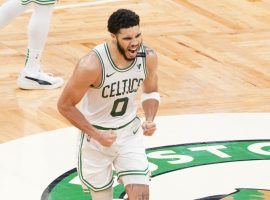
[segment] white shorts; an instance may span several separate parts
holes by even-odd
[[[124,127],[113,131],[117,134],[117,138],[114,144],[110,147],[104,147],[95,140],[82,133],[79,145],[78,158],[78,164],[77,168],[79,177],[82,183],[83,189],[90,189],[94,191],[101,191],[110,188],[113,184],[113,171],[112,167],[114,167],[118,181],[124,185],[131,184],[149,184],[149,175],[148,162],[143,141],[143,132],[139,118],[135,118],[134,120]]]

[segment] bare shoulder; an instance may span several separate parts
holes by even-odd
[[[158,62],[158,58],[155,50],[147,45],[143,45],[145,46],[146,59],[146,63],[147,69],[151,72],[153,70],[155,71],[157,67]]]
[[[158,59],[155,50],[146,45],[143,46],[145,46],[146,58],[146,62],[147,74],[145,80],[143,84],[143,91],[147,93],[148,93],[159,90],[158,89],[158,78],[157,73]]]
[[[144,45],[145,49],[146,57],[148,59],[156,59],[157,57],[156,51],[152,48],[147,45]]]
[[[88,54],[81,58],[77,66],[77,70],[81,70],[86,72],[88,71],[90,72],[99,71],[100,68],[101,70],[101,65],[99,60],[96,54],[92,51],[88,53]]]
[[[71,82],[73,82],[77,85],[88,87],[90,85],[98,85],[100,81],[102,74],[102,67],[98,57],[97,56],[92,50],[91,52],[86,55],[80,59],[80,60],[76,66],[76,67],[71,78]]]
[[[156,56],[156,53],[154,49],[150,47],[146,44],[144,44],[145,49],[146,53],[146,56],[148,57],[151,56],[149,57]]]

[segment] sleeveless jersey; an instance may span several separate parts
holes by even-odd
[[[140,57],[136,57],[129,67],[122,69],[118,68],[114,63],[111,57],[107,44],[104,43],[97,46],[93,49],[99,59],[102,66],[102,80],[99,86],[97,87],[90,86],[82,100],[81,111],[89,122],[94,125],[106,128],[118,128],[130,122],[136,117],[137,107],[135,96],[138,89],[145,79],[147,71],[146,68],[145,56]],[[139,52],[145,54],[145,49],[143,45],[141,45]]]
[[[53,4],[57,2],[57,0],[21,0],[21,4],[24,5],[28,4],[32,2],[42,5],[46,5]]]

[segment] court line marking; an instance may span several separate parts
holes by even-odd
[[[102,1],[98,1],[88,2],[75,4],[65,5],[59,6],[55,6],[54,10],[67,9],[81,7],[92,6],[104,4],[109,3],[122,1],[124,0],[104,0]]]
[[[106,0],[98,1],[98,0],[96,1],[88,2],[73,4],[59,6],[55,6],[54,9],[54,10],[69,9],[73,8],[93,6],[105,4],[108,3],[119,2],[123,1],[122,2],[125,0]],[[28,13],[33,12],[33,10],[32,8],[30,9],[29,9],[24,13]]]

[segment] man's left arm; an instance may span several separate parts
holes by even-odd
[[[160,97],[158,91],[158,81],[157,70],[158,60],[155,51],[147,47],[146,48],[146,61],[147,75],[145,80],[143,84],[143,92],[141,97],[142,105],[145,115],[145,122],[143,122],[142,127],[144,131],[144,135],[150,136],[153,135],[156,129],[156,124],[154,123],[154,119],[156,115],[159,105]]]

